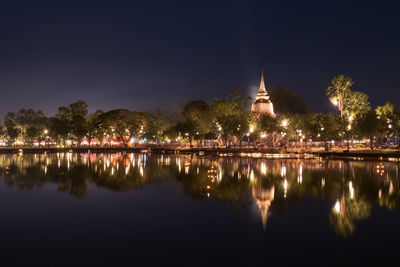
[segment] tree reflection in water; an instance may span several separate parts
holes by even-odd
[[[353,234],[356,228],[356,222],[369,217],[373,206],[377,205],[386,207],[390,210],[397,208],[400,202],[399,179],[399,165],[392,162],[321,160],[257,159],[228,157],[222,158],[181,155],[111,154],[90,154],[58,153],[55,154],[0,155],[0,168],[4,184],[22,189],[38,188],[47,183],[57,184],[59,192],[67,192],[76,197],[83,198],[87,195],[89,184],[117,191],[125,191],[136,189],[174,177],[188,196],[199,199],[211,199],[224,202],[235,212],[254,204],[258,208],[263,228],[266,229],[269,213],[280,214],[300,204],[305,197],[329,202],[332,207],[327,214],[334,230],[343,237]]]

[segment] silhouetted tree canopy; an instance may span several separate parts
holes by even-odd
[[[311,112],[311,110],[308,105],[304,102],[302,98],[297,92],[283,88],[282,86],[276,86],[269,89],[270,97],[275,109],[275,113],[279,114],[303,114]]]

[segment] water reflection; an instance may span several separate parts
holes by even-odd
[[[75,197],[84,198],[88,193],[88,184],[118,191],[126,191],[174,177],[188,196],[198,199],[210,199],[226,203],[231,210],[238,211],[256,205],[262,228],[266,230],[269,214],[281,214],[302,204],[306,197],[329,203],[330,208],[326,213],[319,216],[327,216],[334,230],[342,236],[348,236],[356,232],[356,222],[368,218],[374,205],[384,206],[391,210],[397,208],[400,202],[399,180],[399,164],[389,162],[341,161],[331,161],[319,159],[311,160],[227,158],[199,157],[183,155],[110,154],[90,154],[56,153],[58,154],[12,155],[0,155],[0,168],[4,184],[22,189],[40,187],[47,183],[57,184],[59,192],[67,192]]]

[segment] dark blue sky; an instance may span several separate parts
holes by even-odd
[[[370,95],[372,105],[381,104],[388,100],[400,105],[400,43],[398,7],[395,2],[373,1],[215,1],[172,1],[20,1],[0,1],[0,116],[6,112],[30,107],[43,110],[49,115],[54,114],[58,106],[67,105],[77,100],[87,100],[91,110],[121,108],[148,110],[154,107],[174,108],[190,99],[212,99],[225,96],[229,90],[236,88],[244,89],[250,94],[255,94],[259,81],[260,67],[264,68],[267,87],[279,85],[299,92],[315,111],[321,111],[330,105],[324,91],[333,75],[342,73],[351,76],[356,83],[354,89],[363,91]]]

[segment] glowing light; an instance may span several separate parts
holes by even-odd
[[[288,126],[288,120],[284,119],[281,123],[281,126],[286,127]]]
[[[352,181],[349,182],[349,186],[350,198],[353,199],[354,199],[354,189],[352,183]]]
[[[266,133],[261,133],[260,136],[261,138],[265,138],[266,137]]]
[[[144,171],[143,166],[140,166],[139,171],[140,173],[141,174],[139,175],[143,177],[144,175]]]
[[[288,185],[287,179],[285,179],[283,184],[284,190],[284,197],[285,199],[287,195],[287,191]]]
[[[299,167],[298,177],[297,182],[298,180],[298,183],[302,184],[302,178],[303,168],[301,164]]]
[[[390,181],[389,190],[389,195],[391,195],[392,194],[394,189],[393,184],[393,183],[394,182]]]
[[[262,163],[261,166],[261,171],[264,176],[266,173],[267,168],[266,167],[265,163]]]
[[[347,126],[348,131],[349,130],[351,130],[351,128],[352,128],[350,124]]]
[[[125,170],[125,174],[128,175],[130,167],[129,165],[127,166],[126,166]]]
[[[333,210],[335,213],[340,213],[341,209],[340,202],[339,200],[336,200]]]
[[[281,169],[281,176],[284,177],[285,177],[287,172],[286,167],[287,166],[282,166]]]
[[[249,128],[250,133],[253,133],[254,131],[254,126],[250,126],[250,130]]]
[[[250,175],[250,180],[253,181],[254,181],[254,173],[252,169]]]
[[[334,98],[332,98],[331,101],[333,105],[337,106],[339,103],[338,104],[338,99]]]

